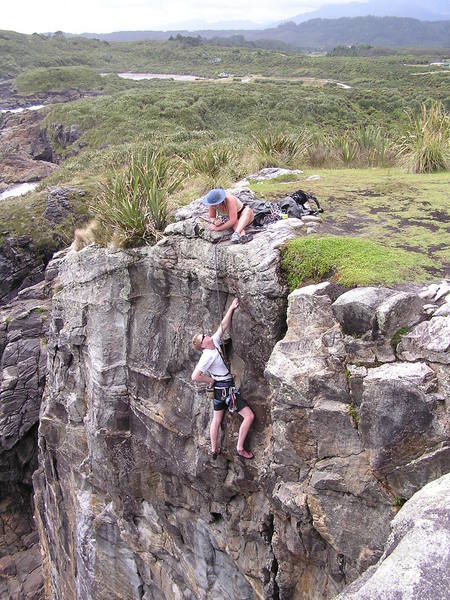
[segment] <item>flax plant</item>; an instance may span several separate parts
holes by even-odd
[[[236,158],[232,150],[226,146],[218,147],[210,147],[212,146],[194,153],[191,157],[189,167],[190,171],[196,174],[201,174],[206,175],[211,179],[213,183],[216,183],[219,177],[223,174],[227,167],[233,167],[236,160]]]
[[[429,173],[448,169],[450,149],[450,119],[441,101],[433,101],[428,107],[426,103],[422,103],[419,113],[414,115],[411,111],[407,112],[409,125],[406,135],[401,139],[400,155],[407,170],[414,173]]]
[[[386,163],[389,144],[388,140],[381,129],[373,125],[359,127],[354,134],[354,139],[358,146],[361,154],[361,159],[370,166],[382,166]]]
[[[254,145],[258,154],[259,162],[259,167],[293,166],[294,162],[307,150],[308,143],[306,134],[302,133],[296,136],[282,132],[269,131],[260,133],[257,135],[253,136]]]
[[[359,151],[358,144],[354,141],[351,138],[347,133],[337,136],[336,140],[336,144],[338,155],[341,161],[347,165],[354,163],[359,156]]]
[[[168,199],[180,187],[184,177],[180,164],[173,158],[169,158],[159,149],[146,149],[131,153],[127,164],[123,170],[114,170],[109,173],[96,200],[91,209],[99,223],[110,232],[111,237],[120,246],[127,247],[135,245],[152,244],[160,238],[168,220]]]

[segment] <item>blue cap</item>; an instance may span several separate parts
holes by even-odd
[[[224,201],[226,194],[225,190],[221,188],[217,188],[211,190],[207,195],[203,197],[203,203],[208,206],[217,205]]]

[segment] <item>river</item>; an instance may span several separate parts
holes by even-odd
[[[152,79],[172,79],[178,81],[194,81],[204,79],[204,78],[192,75],[165,74],[157,73],[137,73],[126,72],[122,73],[117,73],[119,77],[136,81]]]
[[[14,185],[2,193],[0,193],[0,200],[3,200],[9,198],[23,195],[35,189],[39,185],[37,181],[32,183],[22,183]]]
[[[0,113],[9,113],[7,112],[14,113],[19,113],[28,110],[39,110],[45,107],[43,106],[45,105],[31,105],[33,106],[25,107],[20,107],[12,109],[6,108],[8,109],[0,109]]]

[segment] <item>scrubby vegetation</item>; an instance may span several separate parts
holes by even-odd
[[[116,44],[77,38],[26,36],[0,31],[0,74],[18,75],[14,86],[23,94],[74,87],[103,95],[49,107],[44,123],[49,133],[75,125],[82,136],[69,146],[55,148],[60,156],[71,156],[42,184],[39,192],[15,202],[24,209],[18,222],[28,223],[37,239],[40,234],[25,215],[27,208],[41,206],[46,186],[58,184],[81,186],[86,190],[93,222],[76,236],[79,244],[94,241],[126,246],[155,242],[175,207],[190,201],[214,186],[224,187],[263,166],[285,166],[320,175],[320,180],[310,182],[301,177],[251,184],[260,197],[276,199],[300,187],[316,193],[325,209],[324,237],[305,239],[285,251],[285,269],[291,285],[330,276],[347,285],[382,283],[436,276],[446,270],[446,221],[449,212],[446,175],[414,175],[398,170],[399,156],[410,172],[426,172],[447,168],[449,142],[448,101],[448,73],[428,66],[435,54],[362,51],[317,57],[252,48],[198,43],[198,39]],[[187,73],[213,78],[196,82],[126,81],[114,73],[121,70]],[[3,211],[8,204],[1,204],[0,219],[6,229],[14,230]],[[224,80],[215,79],[224,70],[232,75]],[[240,79],[251,74],[245,84]],[[101,78],[100,70],[110,74]]]
[[[81,90],[89,90],[98,89],[103,83],[100,75],[94,70],[84,67],[75,67],[59,67],[41,68],[28,70],[20,74],[15,80],[14,85],[14,89],[20,93],[25,95],[37,92],[56,91],[62,91],[72,87]]]

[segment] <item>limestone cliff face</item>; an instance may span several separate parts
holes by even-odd
[[[175,599],[332,598],[381,556],[398,495],[407,498],[427,482],[443,474],[448,463],[448,425],[445,400],[448,373],[445,348],[414,362],[398,357],[391,345],[392,331],[407,312],[391,308],[408,305],[409,326],[425,320],[415,293],[397,298],[392,290],[368,291],[368,298],[347,298],[327,283],[296,290],[289,298],[279,272],[279,245],[296,234],[297,220],[279,221],[245,245],[213,244],[199,236],[196,222],[188,220],[167,230],[169,235],[152,248],[121,252],[90,247],[60,255],[48,268],[58,273],[61,289],[53,297],[48,348],[48,380],[41,413],[39,439],[40,467],[34,477],[38,525],[42,544],[47,597],[54,599]],[[213,408],[202,390],[189,379],[197,358],[189,345],[194,333],[214,330],[224,309],[236,294],[241,302],[233,318],[228,349],[244,395],[257,416],[248,441],[257,458],[243,464],[234,453],[240,417],[227,417],[222,436],[222,454],[213,462],[209,454],[208,426]],[[353,337],[350,312],[357,306],[359,337]]]

